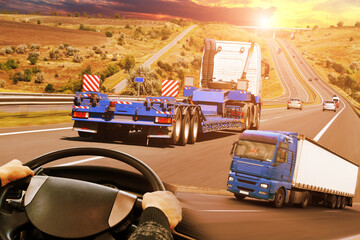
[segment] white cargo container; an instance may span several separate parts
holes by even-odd
[[[348,161],[344,158],[315,143],[311,140],[302,138],[298,142],[297,154],[293,179],[292,184],[295,188],[327,193],[349,197],[354,197],[356,187],[358,171],[358,166]]]

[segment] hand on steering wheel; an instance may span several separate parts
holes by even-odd
[[[95,236],[101,233],[107,233],[113,227],[124,223],[134,208],[136,201],[140,201],[137,196],[123,191],[84,181],[56,177],[35,175],[34,177],[22,179],[8,184],[0,190],[0,238],[8,240],[14,239],[13,233],[19,228],[30,222],[39,230],[49,235],[64,238],[79,238]],[[72,148],[57,151],[43,155],[25,164],[33,170],[42,166],[47,163],[63,158],[75,156],[91,155],[107,157],[126,163],[139,171],[146,179],[152,187],[153,191],[165,191],[163,183],[153,170],[144,163],[136,158],[124,153],[112,150],[97,148]],[[25,211],[17,211],[7,212],[4,206],[9,192],[13,189],[27,189],[24,198]]]

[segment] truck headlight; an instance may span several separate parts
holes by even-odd
[[[266,188],[268,188],[268,184],[262,183],[261,182],[260,187],[268,189]]]
[[[233,181],[234,180],[233,177],[229,177],[228,180],[229,181]]]

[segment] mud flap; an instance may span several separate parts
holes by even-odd
[[[172,129],[169,127],[150,127],[147,133],[147,139],[152,138],[163,138],[168,139],[172,137]]]
[[[93,133],[97,133],[98,129],[98,123],[94,122],[82,121],[75,121],[73,126],[73,130],[75,131],[86,132]]]

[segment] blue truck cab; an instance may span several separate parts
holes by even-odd
[[[238,141],[234,143],[232,151],[233,158],[231,163],[229,176],[227,186],[227,190],[234,193],[235,197],[242,199],[248,196],[259,199],[270,200],[274,200],[276,193],[279,189],[284,189],[285,193],[283,197],[288,198],[288,193],[291,188],[291,182],[295,164],[295,156],[297,149],[297,133],[287,132],[261,131],[247,130],[241,134]]]

